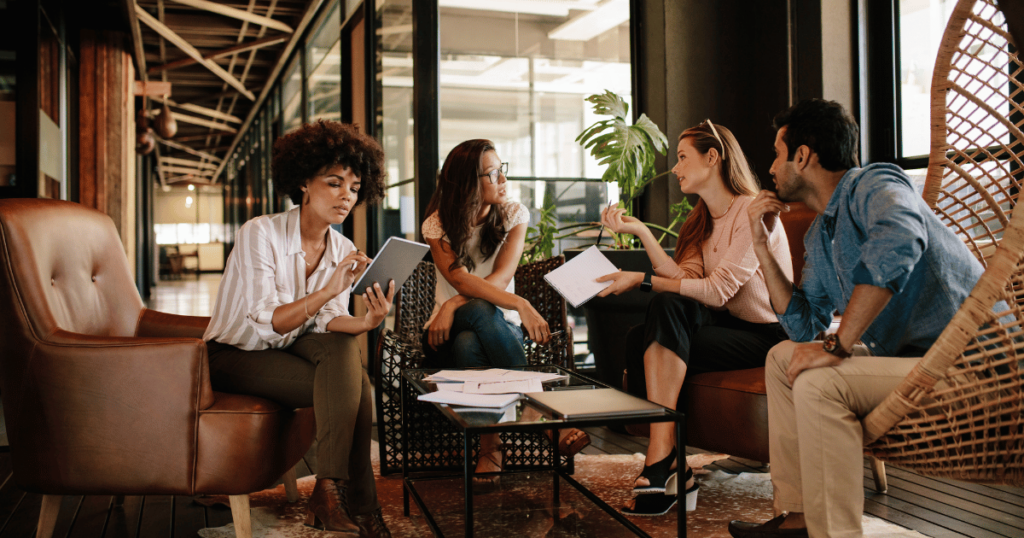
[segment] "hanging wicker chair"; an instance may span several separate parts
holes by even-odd
[[[1013,214],[1024,178],[1024,71],[1017,55],[1007,52],[1012,41],[1002,14],[992,0],[960,0],[947,26],[935,65],[931,94],[931,150],[924,197],[944,223],[956,232],[987,269],[972,292],[919,364],[863,422],[867,454],[922,474],[978,482],[1024,486],[1024,265],[1024,212]]]

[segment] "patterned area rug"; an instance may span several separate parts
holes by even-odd
[[[503,476],[499,490],[493,493],[474,495],[475,531],[476,536],[599,537],[633,536],[629,532],[563,480],[560,484],[561,507],[555,510],[552,503],[552,479],[550,473],[516,473]],[[688,513],[688,535],[705,538],[728,538],[727,523],[733,519],[764,521],[771,518],[771,486],[769,476],[763,473],[728,474],[720,471],[708,472],[701,467],[726,456],[699,455],[688,458],[700,484],[697,511]],[[300,501],[294,504],[286,503],[283,486],[250,495],[254,538],[322,538],[322,532],[303,526],[306,502],[314,484],[313,476],[299,479]],[[639,455],[581,455],[576,458],[576,479],[614,507],[620,507],[633,495],[627,487],[642,468],[643,457]],[[446,536],[462,536],[464,528],[462,482],[461,478],[418,482],[416,488]],[[411,517],[403,517],[402,510],[401,477],[377,477],[378,494],[388,526],[395,537],[426,538],[433,536],[417,506],[411,500]],[[674,509],[670,514],[655,518],[632,517],[631,521],[656,538],[675,536],[677,518]],[[920,534],[865,515],[865,537],[925,538]],[[224,527],[204,529],[198,532],[202,538],[234,538],[231,524]],[[226,497],[203,498],[203,504],[227,503]]]

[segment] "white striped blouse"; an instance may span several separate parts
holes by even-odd
[[[299,223],[300,207],[285,212],[258,217],[246,222],[237,233],[234,247],[227,261],[210,322],[203,338],[249,350],[278,349],[288,347],[300,336],[308,332],[324,333],[330,321],[339,316],[349,316],[348,308],[350,292],[346,290],[328,302],[314,317],[287,334],[277,334],[272,327],[273,313],[278,306],[290,303],[324,287],[342,259],[357,248],[350,240],[331,228],[325,252],[316,270],[306,279],[304,253],[302,249]]]

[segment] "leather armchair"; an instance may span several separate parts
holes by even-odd
[[[265,489],[285,475],[290,500],[297,500],[294,467],[311,444],[316,431],[312,408],[293,410],[261,398],[214,392],[210,384],[206,348],[201,338],[209,318],[170,315],[146,309],[136,290],[121,242],[109,216],[77,204],[59,200],[0,200],[0,339],[5,350],[0,355],[0,386],[16,483],[24,490],[44,495],[37,537],[51,536],[62,494],[98,494],[229,495],[238,536],[244,537],[249,529],[248,493]]]

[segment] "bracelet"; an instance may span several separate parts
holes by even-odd
[[[313,317],[309,315],[308,310],[308,296],[307,294],[304,298],[304,311],[306,318],[307,323]]]

